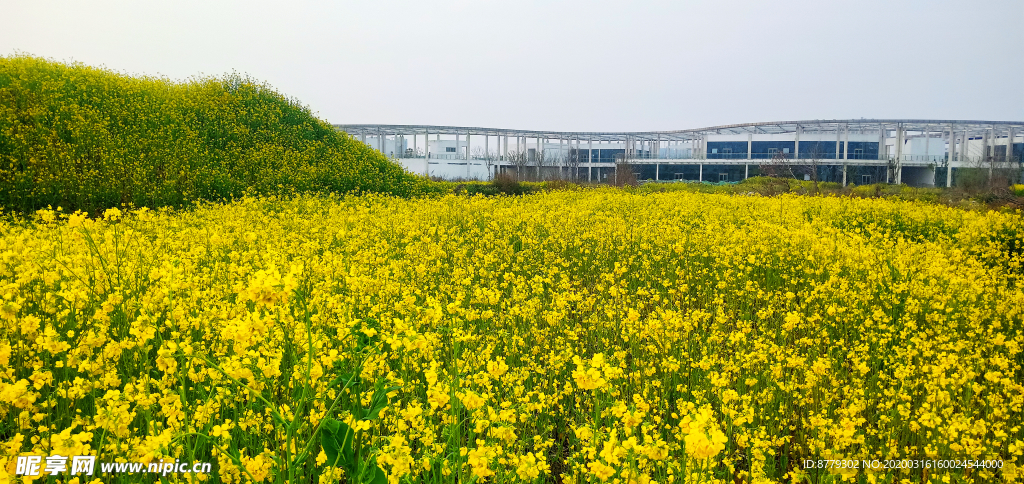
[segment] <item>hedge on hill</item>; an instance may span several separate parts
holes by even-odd
[[[66,64],[25,56],[0,57],[0,207],[27,212],[49,205],[91,211],[128,204],[139,206],[180,206],[195,200],[222,200],[248,193],[262,194],[314,191],[371,191],[407,196],[424,189],[425,181],[408,173],[379,153],[314,117],[308,109],[265,85],[234,74],[219,78],[199,78],[179,83],[162,78],[139,78],[78,64]]]

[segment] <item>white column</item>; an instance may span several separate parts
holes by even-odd
[[[905,135],[905,131],[901,124],[897,126],[896,135],[896,144],[895,148],[896,162],[896,184],[899,185],[902,183],[901,177],[902,173],[902,151]]]
[[[526,156],[524,137],[520,136],[515,136],[516,144],[516,149],[520,156],[524,157]],[[516,166],[516,171],[517,181],[522,175],[520,166]],[[521,166],[525,166],[526,162],[526,158],[524,158],[518,162],[523,164]]]
[[[456,133],[455,138],[456,143],[455,151],[456,155],[456,159],[460,158],[461,153],[460,142],[460,134]]]
[[[541,179],[541,162],[543,158],[543,150],[541,138],[537,136],[536,164],[536,169],[538,180],[539,182]]]
[[[752,134],[748,133],[747,159],[749,160],[752,159]]]
[[[983,155],[987,154],[989,164],[988,179],[989,185],[991,186],[993,176],[994,154],[995,140],[994,142],[995,135],[994,128],[990,128],[985,134],[987,138],[983,150]]]
[[[466,138],[467,142],[466,151],[466,155],[467,165],[468,165],[472,155],[471,154],[471,144],[470,146],[471,134],[467,132]]]
[[[995,128],[989,128],[987,133],[988,137],[987,141],[988,149],[988,159],[991,160],[995,159]]]
[[[1002,161],[1010,164],[1010,159],[1014,154],[1014,128],[1009,128],[1007,132],[1007,151],[1006,156],[1002,157]]]
[[[578,182],[579,176],[580,151],[580,140],[577,134],[576,140],[575,153],[575,160],[574,164],[575,168],[574,178],[574,182]]]
[[[924,150],[925,160],[928,161],[932,161],[927,157],[929,156],[930,134],[928,130],[924,130],[925,141],[925,145]]]
[[[521,150],[524,157],[524,161],[525,159],[528,164],[528,139],[525,135],[521,137],[522,143],[522,148]]]
[[[489,135],[484,134],[485,144],[485,150],[484,157],[486,160],[489,156]]]
[[[946,187],[951,187],[952,166],[955,154],[955,132],[953,124],[951,122],[950,129],[949,144],[947,166],[946,183]]]
[[[661,145],[660,138],[660,134],[657,135],[656,145],[653,151],[653,157],[656,159],[660,159],[660,149]]]
[[[660,164],[656,163],[656,176],[655,180],[657,181],[661,180],[659,179],[660,171]]]
[[[429,178],[429,135],[429,129],[425,129],[425,145],[424,149],[425,169],[425,176]]]
[[[745,163],[745,173],[744,180],[745,180],[749,178],[749,164],[747,163]]]
[[[847,186],[847,176],[849,144],[849,126],[847,123],[844,127],[844,138],[843,161],[844,159],[843,168],[843,177],[842,186],[845,187]]]
[[[572,142],[571,138],[564,138],[565,144],[565,151],[564,158],[560,164],[565,167],[564,169],[566,172],[566,177],[571,177],[571,172],[569,172],[570,168],[569,163],[569,159],[571,152]],[[560,150],[562,141],[560,138]],[[562,168],[560,168],[561,173]]]
[[[794,139],[794,152],[793,159],[795,160],[799,159],[799,152],[800,136],[802,132],[802,126],[798,125],[796,131]]]
[[[841,155],[840,151],[841,141],[841,133],[837,125],[836,135],[835,156],[836,160],[840,159]]]
[[[962,164],[969,159],[969,142],[970,142],[968,129],[965,128],[963,136],[961,140],[960,147],[960,155],[959,159]]]
[[[848,161],[849,141],[849,128],[848,124],[844,126],[844,140],[843,159]]]
[[[703,163],[700,163],[699,166],[699,181],[702,182],[703,178],[702,179],[703,169]]]
[[[565,159],[561,159],[563,160],[559,160],[558,167],[559,179],[563,178],[563,173],[562,175],[563,167],[565,164]],[[561,157],[563,150],[563,138],[559,136],[559,145],[558,152],[559,152],[558,156]]]
[[[592,181],[592,169],[594,160],[593,159],[593,142],[592,138],[588,138],[588,183]]]
[[[885,148],[886,148],[885,141],[886,143],[886,131],[881,124],[879,130],[878,155],[878,160],[885,160],[886,158]]]
[[[1009,163],[1012,161],[1013,149],[1013,140],[1015,136],[1014,130],[1011,126],[1008,130],[1007,142],[1006,151],[1004,159],[1005,163]]]

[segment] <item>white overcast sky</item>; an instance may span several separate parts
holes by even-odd
[[[665,130],[760,121],[847,118],[896,118],[1024,120],[1024,0],[918,1],[873,0],[531,1],[266,1],[166,0],[158,1],[0,0],[0,56],[19,52],[64,61],[78,61],[132,74],[164,75],[180,81],[194,75],[220,75],[234,70],[264,81],[300,101],[331,123],[423,124],[576,131]]]

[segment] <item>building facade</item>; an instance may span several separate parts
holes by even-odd
[[[983,176],[993,177],[1020,176],[1024,144],[1024,122],[947,120],[815,120],[742,124],[673,131],[631,132],[555,132],[471,127],[387,125],[335,125],[339,129],[395,159],[412,172],[445,179],[487,179],[501,172],[531,179],[569,179],[593,182],[614,181],[616,174],[628,169],[639,180],[734,182],[753,176],[771,174],[847,184],[898,183],[920,186],[954,186],[959,178]]]

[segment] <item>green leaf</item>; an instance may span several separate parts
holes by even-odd
[[[389,403],[388,393],[400,389],[402,386],[393,386],[384,388],[383,384],[384,380],[378,381],[377,388],[372,396],[369,409],[366,411],[366,415],[362,418],[366,420],[372,420],[378,418],[380,413]]]
[[[289,422],[287,422],[279,412],[275,409],[273,410],[272,411],[272,416],[274,420],[287,429],[289,426]]]
[[[345,383],[348,385],[357,385],[361,383],[361,379],[356,375],[351,374],[353,373],[344,373],[340,374],[336,377],[329,383],[328,388],[332,388],[338,385]]]
[[[371,408],[363,418],[365,420],[373,420],[379,417],[379,413],[386,407],[388,402],[386,401],[379,405]]]
[[[362,420],[366,412],[357,401],[352,411],[353,417],[357,420]]]
[[[352,328],[352,332],[356,339],[357,352],[361,352],[366,348],[376,343],[380,340],[378,333],[371,337],[366,335],[363,331],[364,328],[372,329],[376,330],[378,325],[377,321],[372,318],[367,318],[366,320],[357,324]]]
[[[381,468],[375,462],[371,464],[372,468],[372,476],[368,483],[369,484],[387,484],[388,482],[385,474]]]
[[[321,444],[327,457],[327,462],[331,465],[344,467],[349,473],[353,473],[356,468],[355,455],[352,448],[354,434],[354,430],[345,423],[333,419],[329,419],[325,421],[321,430]]]
[[[375,344],[380,341],[379,335],[375,335],[371,337],[360,331],[357,335],[357,352],[361,352],[365,349]]]

